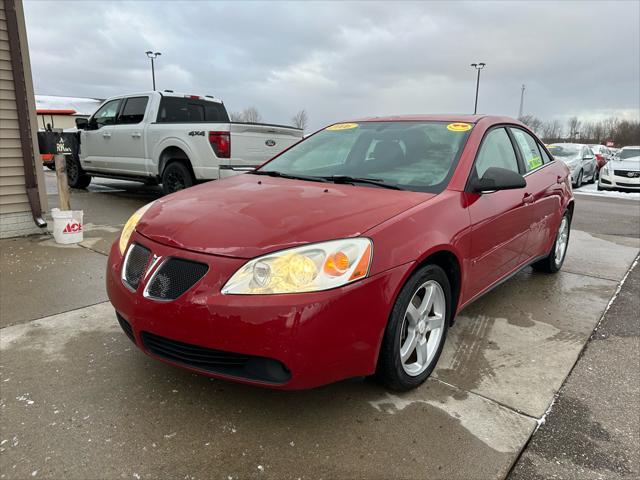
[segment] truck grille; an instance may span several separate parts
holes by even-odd
[[[133,244],[130,248],[125,260],[122,279],[127,286],[134,290],[136,290],[145,271],[151,254],[150,250],[138,244]]]
[[[188,260],[177,258],[169,258],[163,263],[153,275],[148,284],[145,291],[145,296],[153,299],[167,301],[176,299],[190,288],[205,275],[208,269],[208,265]]]
[[[151,353],[174,363],[207,372],[214,373],[272,383],[285,383],[291,376],[287,368],[279,361],[267,358],[221,351],[176,341],[147,332],[141,332],[141,336],[144,347]]]

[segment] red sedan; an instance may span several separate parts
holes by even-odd
[[[366,119],[331,125],[291,147],[255,171],[181,191],[147,205],[134,214],[111,249],[107,275],[108,294],[124,332],[147,354],[166,362],[208,375],[264,386],[290,389],[309,388],[351,377],[374,375],[387,387],[403,391],[420,385],[433,371],[457,311],[527,266],[553,274],[563,266],[574,204],[567,166],[551,157],[542,143],[522,124],[508,117],[476,116],[409,116]]]

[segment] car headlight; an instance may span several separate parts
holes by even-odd
[[[609,175],[609,166],[610,165],[606,164],[601,168],[601,174],[608,175]]]
[[[571,169],[576,168],[579,162],[577,159],[573,159],[575,160],[570,160],[566,162],[567,164]]]
[[[369,238],[353,238],[312,244],[280,251],[251,260],[234,273],[222,289],[222,294],[273,294],[296,293],[326,290],[344,285],[366,277],[371,263],[373,244]]]
[[[119,249],[121,254],[124,254],[129,242],[130,238],[138,223],[144,214],[155,202],[155,201],[142,207],[135,212],[128,220],[125,224],[121,233],[119,243]]]

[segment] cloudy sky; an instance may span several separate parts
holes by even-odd
[[[476,72],[468,65],[473,62],[487,62],[481,78],[479,112],[517,116],[521,84],[526,84],[525,112],[545,119],[578,116],[595,119],[613,115],[630,118],[640,118],[640,1],[447,2],[228,2],[128,2],[90,1],[78,2],[24,0],[36,94],[102,97],[151,89],[150,66],[144,52],[151,49],[162,52],[156,69],[157,87],[189,93],[213,94],[223,100],[230,111],[256,106],[266,122],[285,123],[302,107],[309,113],[312,129],[340,119],[381,114],[450,112],[469,113],[473,108]]]

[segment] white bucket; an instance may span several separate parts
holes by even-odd
[[[51,212],[53,219],[53,233],[55,241],[60,244],[68,244],[83,242],[83,211],[63,211],[55,207]]]

